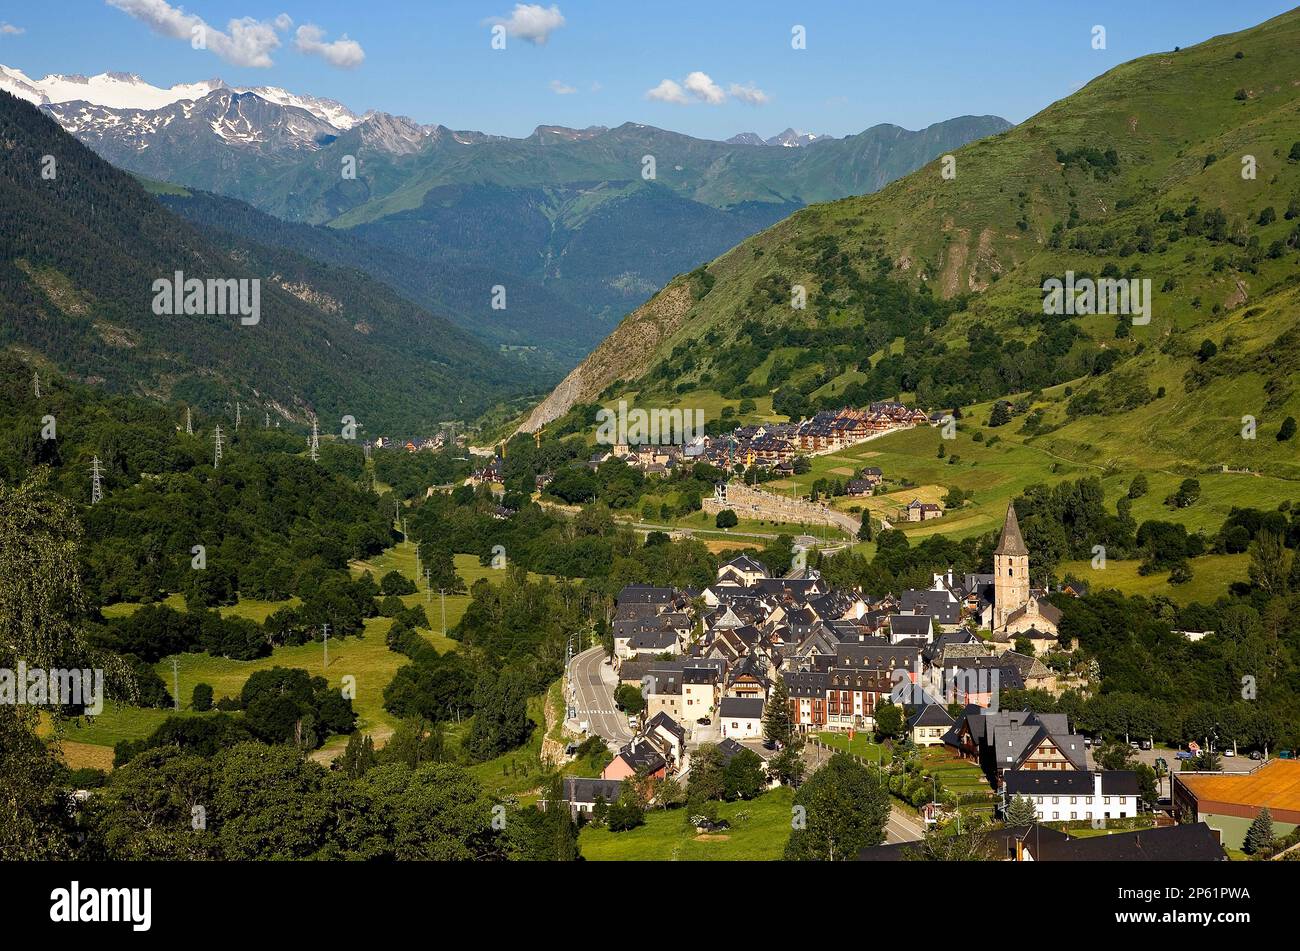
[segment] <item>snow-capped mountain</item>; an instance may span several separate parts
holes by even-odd
[[[726,144],[796,148],[805,146],[824,139],[833,138],[832,136],[801,132],[792,128],[788,128],[779,134],[765,139],[753,132],[743,132],[725,140]]]
[[[765,144],[771,146],[778,146],[791,148],[796,147],[802,147],[823,139],[832,137],[813,133],[801,132],[792,128],[788,128],[777,135],[765,140]]]
[[[52,103],[41,106],[67,131],[106,156],[119,155],[123,150],[141,152],[157,146],[173,157],[195,150],[194,160],[204,160],[212,136],[248,151],[269,155],[318,149],[337,138],[341,130],[302,108],[278,105],[251,93],[239,93],[224,87],[195,100],[183,99],[159,109],[110,108],[80,100]]]
[[[0,65],[0,88],[39,106],[76,102],[83,102],[102,109],[145,111],[160,110],[179,102],[199,100],[218,90],[227,90],[233,93],[252,93],[269,102],[306,111],[339,131],[351,129],[361,121],[360,117],[338,102],[324,98],[296,94],[278,87],[261,87],[241,88],[230,86],[218,78],[164,88],[152,85],[137,75],[124,73],[105,73],[90,77],[52,74],[36,81],[18,69]]]

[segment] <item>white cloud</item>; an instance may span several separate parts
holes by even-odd
[[[686,95],[680,84],[668,79],[663,79],[660,84],[646,93],[646,98],[652,100],[680,104],[689,104],[691,100]]]
[[[713,105],[721,104],[726,99],[726,93],[705,73],[701,71],[692,71],[686,78],[684,85],[686,90],[700,100]]]
[[[292,27],[294,22],[292,18],[287,14],[281,13],[273,22],[277,29],[282,31],[286,31]]]
[[[6,23],[0,23],[0,35],[21,35],[25,33],[25,29],[5,22]]]
[[[548,86],[556,95],[569,95],[577,92],[576,88],[566,84],[559,80],[552,80]]]
[[[729,92],[732,97],[747,104],[758,106],[767,104],[771,99],[766,93],[752,84],[740,84],[732,83],[729,87]]]
[[[680,82],[669,79],[662,80],[660,84],[647,92],[645,97],[651,100],[683,105],[701,102],[712,105],[722,105],[729,97],[751,105],[764,105],[771,98],[755,85],[732,83],[726,91],[704,71],[692,71]]]
[[[144,23],[159,35],[189,41],[197,35],[202,37],[207,49],[233,65],[266,69],[274,64],[270,55],[281,46],[276,23],[256,20],[250,17],[229,20],[225,31],[218,30],[196,15],[188,14],[162,0],[106,0],[109,5]]]
[[[297,29],[295,44],[298,50],[309,55],[319,55],[328,63],[338,68],[351,69],[359,66],[365,61],[365,53],[360,44],[344,35],[333,42],[324,42],[324,32],[321,28],[311,24],[304,24]]]
[[[507,35],[524,40],[535,45],[544,45],[553,31],[565,25],[566,21],[559,8],[555,5],[545,8],[539,4],[531,4],[517,3],[508,18],[493,18],[487,22],[505,26]]]

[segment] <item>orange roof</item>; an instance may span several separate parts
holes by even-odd
[[[1205,774],[1189,775],[1174,773],[1178,778],[1200,801],[1227,803],[1256,807],[1300,811],[1300,760],[1274,760],[1249,774]]]

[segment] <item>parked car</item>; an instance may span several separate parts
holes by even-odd
[[[1091,748],[1093,744],[1092,738],[1084,737],[1085,748]]]
[[[1129,745],[1130,745],[1131,749],[1136,750],[1141,749],[1140,745],[1138,741],[1130,741]]]
[[[711,718],[706,716],[697,719],[697,724],[706,726],[711,725]]]
[[[1222,756],[1227,757],[1234,757],[1237,755],[1234,749],[1228,748],[1222,751]]]
[[[1249,752],[1249,758],[1252,760],[1262,760],[1262,754],[1259,750]]]
[[[776,741],[769,739],[764,739],[762,743],[763,748],[769,750],[775,750],[777,746]]]
[[[1193,754],[1191,752],[1184,750],[1178,750],[1176,753],[1176,759],[1181,760],[1189,760],[1193,758]]]
[[[1140,741],[1140,748],[1143,750],[1152,750],[1152,743],[1150,739],[1145,739]]]
[[[1292,751],[1288,749],[1278,751],[1278,758],[1283,759],[1293,759]]]

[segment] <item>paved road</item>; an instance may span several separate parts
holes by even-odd
[[[923,824],[891,801],[891,813],[885,828],[887,843],[895,843],[921,841],[924,835]],[[828,751],[820,749],[810,744],[805,744],[803,752],[803,757],[806,767],[806,778],[823,765],[830,755]]]
[[[605,665],[605,650],[599,646],[577,654],[571,661],[569,680],[574,692],[567,702],[576,709],[573,721],[587,721],[590,732],[599,735],[616,748],[632,739],[633,734],[628,725],[627,716],[616,709],[614,701],[614,690],[617,684],[615,675],[611,667]]]

